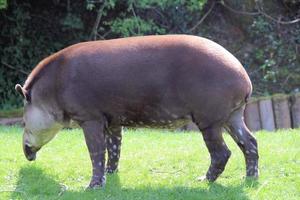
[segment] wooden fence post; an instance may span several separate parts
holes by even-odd
[[[295,128],[299,128],[300,126],[300,93],[296,93],[298,94],[293,94],[291,97],[291,106],[292,122],[292,127]]]
[[[261,121],[262,129],[264,129],[268,131],[274,131],[275,129],[274,117],[273,113],[272,102],[270,98],[260,98],[259,103],[260,117]]]
[[[247,126],[250,130],[251,131],[257,131],[261,129],[261,123],[259,109],[258,103],[257,99],[251,98],[249,102],[247,103],[244,114],[245,122]]]
[[[273,109],[275,121],[276,128],[279,129],[286,129],[291,128],[291,118],[289,106],[288,96],[283,94],[277,94],[272,97]]]

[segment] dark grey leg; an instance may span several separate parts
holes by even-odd
[[[83,129],[84,134],[86,142],[92,163],[93,168],[92,173],[92,177],[89,185],[88,188],[94,188],[101,187],[105,185],[105,176],[104,172],[105,166],[105,152],[106,148],[104,130],[104,123],[99,121],[89,121],[81,123],[81,126]]]
[[[237,111],[231,116],[229,121],[227,124],[227,128],[229,133],[238,145],[242,151],[244,155],[246,164],[246,173],[247,177],[253,177],[257,178],[258,176],[258,157],[259,159],[258,153],[257,142],[256,140],[246,126],[244,122],[243,117],[244,108],[241,108],[241,109]]]
[[[211,159],[211,163],[205,177],[200,178],[200,180],[207,179],[207,180],[212,182],[216,180],[220,174],[224,171],[225,167],[226,164],[231,154],[230,150],[227,147],[223,139],[222,134],[222,128],[218,126],[219,127],[206,128],[208,129],[202,130],[203,138],[210,154]]]
[[[108,173],[112,173],[117,172],[120,155],[121,148],[122,132],[122,128],[121,126],[119,127],[109,127],[107,131],[106,132],[106,140],[108,156],[108,159],[106,167],[106,172]]]

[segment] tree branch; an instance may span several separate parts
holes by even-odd
[[[257,0],[255,0],[256,6],[258,11],[256,12],[239,11],[231,7],[224,3],[224,1],[218,1],[217,3],[221,4],[224,7],[234,13],[238,14],[254,16],[258,15],[262,15],[267,18],[277,23],[286,25],[291,24],[297,23],[300,22],[300,18],[295,19],[290,21],[281,21],[280,19],[276,19],[263,11],[263,9],[258,5]]]
[[[94,24],[90,38],[91,41],[92,39],[95,40],[97,39],[97,34],[100,22],[103,15],[103,11],[105,6],[106,6],[106,1],[104,1],[100,8],[99,8],[96,20]]]
[[[223,6],[227,9],[234,13],[238,14],[247,15],[253,16],[261,14],[258,12],[253,12],[241,11],[234,9],[226,4],[225,3],[224,1],[218,1],[217,3],[221,4]]]
[[[257,4],[257,1],[254,2],[256,2],[256,6],[258,10],[258,12],[267,18],[277,23],[286,25],[290,24],[294,24],[295,23],[300,22],[300,18],[295,19],[290,21],[281,21],[280,19],[276,19],[273,17],[264,12],[262,8]]]
[[[67,12],[69,13],[71,9],[70,0],[67,0]]]
[[[91,3],[94,4],[98,3],[102,3],[103,0],[87,0],[87,3]]]
[[[139,22],[137,18],[137,16],[135,12],[133,2],[131,5],[131,9],[134,16],[137,24],[138,25],[137,29],[138,27],[138,34],[140,34],[140,26]]]
[[[212,6],[210,8],[205,14],[192,28],[187,31],[189,32],[193,32],[206,18],[211,12],[215,6],[216,2],[213,2]]]
[[[12,69],[26,75],[30,74],[29,73],[21,69],[19,69],[13,66],[2,61],[1,62],[2,64],[8,68]]]

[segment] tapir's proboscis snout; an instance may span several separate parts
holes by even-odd
[[[25,130],[27,129],[25,129],[23,135],[23,150],[24,154],[28,161],[34,161],[36,159],[36,155],[38,151],[40,148],[41,147],[36,148],[38,147],[33,147],[31,143],[30,145],[29,137],[29,133],[26,131]]]
[[[30,74],[23,86],[17,84],[15,88],[24,98],[24,120],[25,124],[23,140],[23,148],[26,158],[30,161],[36,160],[37,151],[51,140],[61,128],[72,120],[78,123],[83,131],[90,156],[93,170],[89,188],[96,188],[105,185],[105,174],[117,172],[120,158],[122,135],[122,127],[170,128],[174,129],[192,121],[198,126],[210,155],[211,163],[203,179],[214,182],[222,173],[231,154],[222,136],[222,130],[226,129],[242,151],[245,159],[247,177],[258,177],[258,146],[256,140],[246,126],[243,119],[244,108],[252,92],[252,85],[248,75],[239,61],[229,52],[221,46],[210,40],[201,37],[184,35],[165,35],[163,36],[147,36],[108,40],[85,42],[70,46],[46,58],[39,63]]]
[[[25,144],[23,146],[23,150],[26,158],[27,158],[28,161],[34,161],[36,158],[36,154],[37,152],[32,150],[31,147]]]

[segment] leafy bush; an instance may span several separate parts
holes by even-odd
[[[0,105],[1,109],[6,109],[19,107],[22,103],[22,100],[18,94],[13,90],[16,83],[23,83],[27,76],[25,72],[29,73],[40,60],[68,45],[87,39],[88,31],[85,31],[84,25],[81,20],[81,16],[70,11],[66,11],[66,6],[61,6],[45,1],[34,4],[30,1],[24,1],[20,2],[15,0],[10,0],[9,3],[8,8],[0,11],[0,43],[1,47],[0,52],[1,61],[0,66],[0,98],[1,100]],[[74,7],[79,6],[84,7],[84,3],[81,4],[74,4]],[[56,9],[56,13],[52,11]]]
[[[6,8],[7,6],[7,0],[0,0],[0,9]]]
[[[66,46],[82,41],[90,40],[93,26],[99,11],[101,15],[101,19],[96,31],[96,39],[123,37],[138,35],[160,34],[171,33],[183,33],[187,32],[190,25],[201,16],[201,12],[206,0],[194,0],[190,1],[174,0],[147,0],[137,1],[133,0],[125,1],[110,0],[102,1],[77,1],[41,0],[37,2],[33,2],[29,0],[20,1],[14,0],[10,0],[8,8],[0,11],[0,25],[2,28],[0,31],[0,42],[1,46],[0,53],[1,58],[0,69],[0,105],[2,109],[13,108],[20,106],[22,102],[20,97],[14,90],[15,83],[23,83],[27,75],[23,72],[30,72],[35,65],[42,59]]]
[[[263,94],[267,94],[279,92],[283,92],[288,93],[294,90],[299,91],[300,70],[299,53],[297,49],[300,44],[300,25],[298,24],[291,26],[285,26],[278,30],[278,24],[272,23],[261,17],[257,17],[249,28],[250,37],[255,45],[255,49],[246,61],[249,66],[252,66],[252,71],[256,72],[252,74],[252,79],[257,81],[257,93]]]
[[[234,13],[223,5],[231,1],[231,6],[238,6],[242,9],[247,11],[247,6],[254,4],[252,0],[246,1],[246,5],[234,0],[219,1],[214,4],[215,1],[199,0],[131,0],[122,1],[116,0],[88,0],[84,1],[76,0],[71,1],[47,0],[32,1],[28,0],[0,0],[0,55],[1,59],[0,66],[0,107],[3,109],[19,107],[22,103],[21,99],[14,90],[14,84],[23,83],[27,75],[38,62],[47,56],[71,44],[94,39],[106,39],[138,35],[183,33],[187,34],[202,35],[220,43],[236,55],[244,65],[254,83],[254,95],[260,95],[268,93],[289,92],[300,90],[300,70],[299,66],[300,36],[300,22],[289,25],[281,25],[260,14],[248,16]],[[263,2],[267,5],[276,5],[275,12],[271,14],[286,21],[300,18],[300,2],[293,0],[282,0],[278,2]],[[200,26],[196,26],[207,13],[211,13]]]

